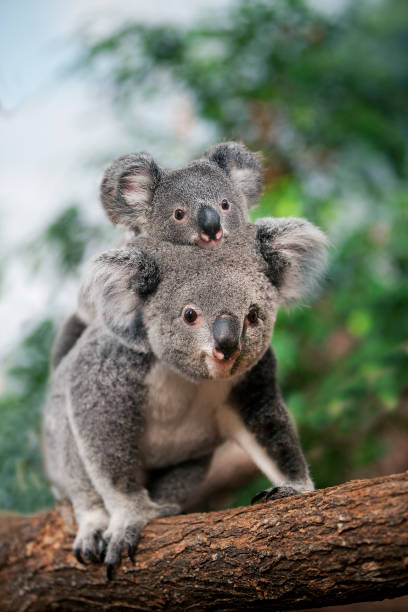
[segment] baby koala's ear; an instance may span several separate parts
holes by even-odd
[[[289,305],[310,294],[317,284],[326,266],[327,258],[328,239],[322,231],[311,223],[303,219],[295,218],[266,218],[256,221],[256,246],[267,264],[266,274],[271,282],[278,289],[281,305]]]
[[[136,248],[110,250],[104,253],[93,260],[86,274],[80,290],[79,307],[79,315],[84,310],[90,323],[99,320],[113,333],[129,343],[134,339],[137,330],[138,318],[145,299],[155,292],[160,281],[160,271],[155,261],[148,253]]]
[[[204,154],[210,161],[218,165],[229,177],[237,188],[245,197],[248,209],[258,204],[259,197],[263,186],[263,175],[260,155],[251,152],[244,144],[235,142],[224,142],[210,147]]]
[[[162,171],[151,156],[145,152],[137,154],[130,154],[119,158],[112,162],[106,170],[100,188],[101,201],[108,216],[114,224],[121,224],[133,230],[141,231],[148,221],[149,211],[154,192],[161,179]]]

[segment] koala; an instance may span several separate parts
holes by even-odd
[[[102,181],[100,192],[102,204],[111,221],[127,230],[124,240],[124,244],[131,244],[140,235],[148,235],[156,239],[182,245],[190,244],[208,249],[217,246],[236,229],[248,222],[248,210],[257,204],[263,184],[262,171],[259,156],[249,151],[242,143],[226,142],[212,146],[204,153],[203,157],[190,163],[187,167],[175,170],[162,170],[148,153],[126,155],[116,160],[107,168]],[[59,330],[52,351],[51,364],[54,369],[72,347],[93,317],[93,311],[88,312],[81,302],[77,312],[70,315]]]
[[[83,294],[96,305],[94,318],[52,375],[50,391],[44,414],[45,469],[56,493],[71,500],[78,525],[73,551],[78,561],[104,562],[110,579],[125,550],[132,560],[143,527],[154,518],[182,512],[203,485],[214,452],[227,440],[238,444],[274,485],[258,494],[255,499],[268,500],[313,490],[313,484],[301,448],[278,385],[276,361],[270,343],[278,308],[300,300],[314,285],[325,265],[327,240],[322,232],[304,219],[268,219],[239,229],[216,249],[198,249],[141,236],[134,245],[104,253],[95,260],[83,282]]]

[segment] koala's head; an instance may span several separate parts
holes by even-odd
[[[181,374],[192,380],[225,378],[241,374],[252,367],[261,357],[269,345],[278,307],[298,301],[313,287],[325,264],[327,242],[323,233],[313,225],[301,219],[267,219],[241,229],[227,242],[218,249],[206,251],[185,246],[164,245],[146,238],[140,238],[138,246],[105,254],[96,261],[99,268],[100,302],[103,306],[102,317],[107,327],[131,346],[137,316],[142,310],[144,324],[150,346],[156,357]]]
[[[207,150],[202,158],[191,163],[187,167],[175,170],[162,170],[150,155],[145,153],[127,155],[116,160],[106,170],[101,186],[101,199],[106,212],[113,223],[122,225],[135,232],[177,244],[197,244],[207,248],[219,244],[230,232],[246,223],[249,208],[257,204],[262,186],[262,170],[257,156],[249,151],[243,144],[228,142],[216,145]]]

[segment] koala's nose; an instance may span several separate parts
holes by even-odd
[[[198,216],[198,225],[202,233],[210,240],[216,240],[221,236],[217,236],[221,229],[221,222],[220,217],[217,211],[210,207],[207,206],[200,209]]]
[[[217,352],[222,352],[224,359],[229,359],[232,357],[239,347],[240,335],[240,329],[236,320],[229,316],[218,316],[213,325],[213,333],[215,344],[215,348]]]

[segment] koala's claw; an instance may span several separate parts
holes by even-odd
[[[115,550],[109,550],[109,546],[107,553],[104,563],[106,568],[106,572],[107,580],[111,581],[114,577],[115,570],[120,566],[122,558],[121,548],[115,546]]]
[[[107,577],[108,580],[113,580],[115,570],[119,567],[121,563],[123,550],[126,550],[129,558],[133,565],[135,562],[135,555],[143,526],[136,524],[132,525],[128,525],[123,531],[121,529],[119,532],[105,535],[109,541],[104,562],[106,567]]]
[[[78,537],[74,545],[73,552],[75,557],[78,562],[84,565],[88,565],[89,563],[100,564],[104,561],[106,550],[106,543],[100,531],[98,530],[91,534],[93,535],[85,539],[79,538]]]
[[[81,549],[79,548],[74,548],[73,552],[76,559],[80,564],[84,565],[88,565],[88,564],[84,559],[82,556]]]
[[[103,563],[106,555],[107,545],[105,540],[102,535],[101,531],[97,530],[93,535],[93,539],[96,552],[97,550],[97,559],[96,563]]]
[[[107,579],[108,581],[112,581],[114,576],[114,571],[116,566],[113,564],[110,563],[106,564],[106,573]]]
[[[127,547],[127,551],[130,562],[131,560],[132,565],[135,565],[135,555],[137,547],[137,545],[132,545],[128,544]]]
[[[84,514],[79,522],[78,531],[73,546],[73,552],[76,559],[80,564],[87,565],[91,562],[97,564],[103,563],[104,557],[104,552],[106,549],[106,543],[102,534],[105,529],[108,522],[108,517],[104,509],[96,508]]]
[[[266,502],[275,500],[297,494],[298,492],[293,487],[287,486],[281,486],[279,487],[272,487],[268,489],[262,491],[255,495],[251,500],[251,504],[254,504],[259,501]]]

